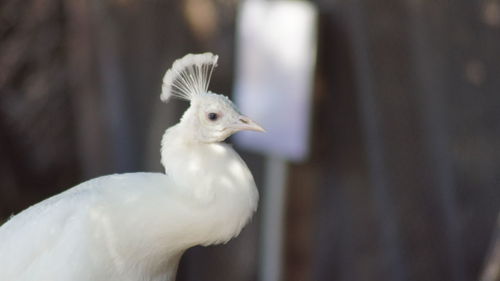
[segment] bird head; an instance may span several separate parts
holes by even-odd
[[[190,106],[183,116],[180,123],[185,128],[189,131],[192,137],[196,140],[207,143],[223,141],[231,135],[239,131],[246,130],[264,132],[263,128],[246,116],[242,115],[233,103],[225,96],[208,91],[208,87],[213,69],[217,64],[218,56],[208,53],[202,54],[189,54],[180,59],[176,60],[173,65],[166,73],[163,80],[161,100],[167,102],[172,96],[190,101]]]

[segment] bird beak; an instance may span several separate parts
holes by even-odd
[[[245,116],[241,115],[240,117],[239,115],[238,121],[233,125],[231,127],[235,132],[238,131],[247,130],[261,132],[265,132],[265,129],[264,129],[259,125],[249,118]]]

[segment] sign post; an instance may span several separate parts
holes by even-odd
[[[251,116],[266,129],[267,134],[248,134],[244,132],[234,136],[237,146],[266,154],[266,173],[262,196],[262,221],[260,237],[259,274],[259,281],[282,281],[283,249],[286,194],[287,161],[301,161],[307,158],[309,151],[309,136],[311,116],[311,106],[313,79],[316,54],[316,37],[317,11],[309,1],[247,1],[242,4],[238,19],[236,81],[234,98],[242,112]]]

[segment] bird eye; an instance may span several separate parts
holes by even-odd
[[[219,117],[217,113],[209,113],[208,115],[208,119],[212,121],[216,121],[218,118]]]

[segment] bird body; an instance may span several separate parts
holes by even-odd
[[[257,208],[258,193],[252,176],[247,166],[230,145],[221,142],[230,135],[239,130],[263,130],[258,125],[238,112],[227,98],[206,91],[206,82],[202,92],[189,92],[191,105],[177,125],[167,129],[162,140],[161,158],[166,173],[133,173],[109,175],[89,180],[33,206],[13,217],[0,228],[0,280],[75,281],[129,281],[159,281],[174,280],[179,260],[186,249],[196,245],[208,245],[226,242],[238,234]],[[209,58],[215,64],[217,57],[210,54],[203,54],[203,59]],[[196,59],[198,55],[188,55],[190,60]],[[175,83],[175,78],[169,77],[169,83]]]

